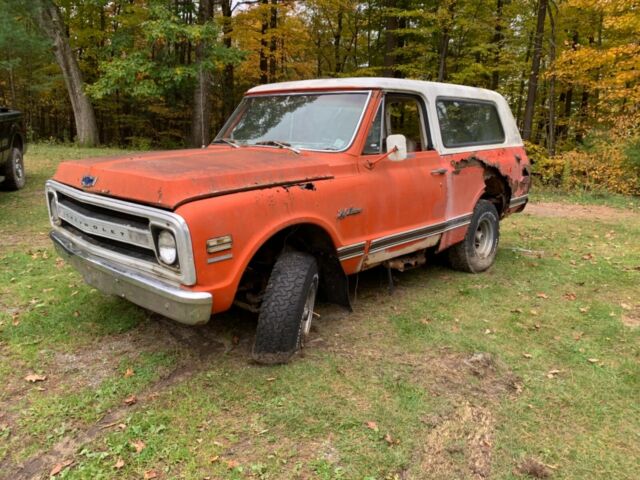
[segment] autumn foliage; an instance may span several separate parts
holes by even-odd
[[[95,112],[96,137],[101,143],[142,148],[173,148],[206,143],[233,110],[245,90],[257,84],[319,77],[388,76],[457,83],[497,90],[506,97],[538,161],[538,180],[570,188],[601,189],[637,194],[637,152],[640,111],[640,16],[637,0],[374,0],[358,1],[336,0],[94,0],[90,2],[74,0],[0,0],[0,102],[25,111],[32,141],[72,141],[77,134],[77,112],[71,109],[70,92],[51,45],[56,33],[67,41],[85,87],[74,95],[87,94]],[[58,11],[62,28],[53,33],[41,13],[45,9]]]

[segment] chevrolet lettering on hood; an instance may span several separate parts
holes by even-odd
[[[145,153],[62,162],[45,189],[52,229],[50,236],[57,250],[93,287],[185,324],[198,325],[235,305],[257,314],[257,329],[251,357],[259,363],[286,363],[304,345],[311,332],[317,296],[351,309],[347,276],[378,266],[402,271],[426,263],[429,254],[446,254],[454,268],[476,274],[492,268],[498,247],[500,219],[526,208],[530,186],[530,163],[506,100],[496,92],[457,85],[387,78],[346,78],[263,85],[250,90],[209,147],[199,149]]]

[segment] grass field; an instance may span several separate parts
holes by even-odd
[[[536,193],[524,214],[509,217],[502,224],[501,246],[496,265],[483,275],[460,274],[438,264],[396,275],[398,288],[389,295],[384,271],[372,270],[358,279],[353,313],[322,304],[308,346],[289,366],[260,367],[248,362],[256,318],[236,310],[215,318],[203,328],[186,328],[85,286],[78,275],[57,258],[49,243],[43,184],[61,159],[119,153],[114,150],[84,150],[71,147],[34,146],[26,157],[29,187],[18,193],[0,192],[0,401],[0,479],[55,478],[320,479],[514,479],[523,478],[636,479],[640,466],[640,204],[632,199]]]

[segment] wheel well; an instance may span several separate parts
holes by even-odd
[[[494,204],[501,219],[506,212],[511,198],[511,190],[505,177],[495,168],[491,167],[486,167],[484,175],[485,189],[481,198],[489,201]]]
[[[242,277],[238,291],[237,303],[244,305],[249,304],[254,310],[260,301],[270,275],[272,268],[281,252],[288,249],[309,253],[315,257],[320,271],[320,293],[330,302],[350,308],[347,278],[338,259],[336,249],[330,236],[324,229],[316,225],[305,223],[287,227],[273,235],[259,248],[250,261]]]
[[[20,134],[15,134],[13,138],[12,144],[12,148],[19,148],[22,153],[24,151],[23,146],[24,146],[22,138]]]

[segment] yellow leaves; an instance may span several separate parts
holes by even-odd
[[[623,136],[629,131],[626,122],[621,121],[619,126],[613,128],[611,132],[612,138],[598,140],[590,151],[571,151],[563,153],[553,158],[545,158],[537,162],[535,166],[536,172],[541,178],[544,183],[561,184],[566,190],[603,190],[628,195],[640,195],[640,185],[636,171],[630,166],[625,152],[633,141]]]

